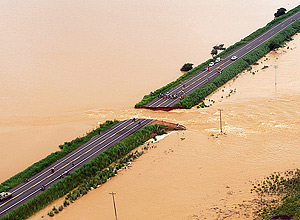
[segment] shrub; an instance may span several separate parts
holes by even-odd
[[[193,65],[195,64],[189,63],[185,63],[180,70],[181,71],[188,71],[192,69],[193,69]]]
[[[61,204],[58,209],[60,211],[62,211],[63,210],[63,206]]]
[[[64,207],[67,207],[69,204],[70,203],[66,200],[65,199],[63,203]]]
[[[54,215],[53,211],[51,211],[47,214],[51,217],[55,216]]]
[[[277,18],[280,16],[284,15],[287,10],[284,8],[281,8],[277,9],[277,12],[273,15]]]
[[[71,195],[70,200],[71,198],[74,202],[80,195],[80,194],[79,190],[74,190]]]
[[[55,206],[53,209],[53,212],[56,214],[60,213],[59,212]]]

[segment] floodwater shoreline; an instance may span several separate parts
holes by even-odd
[[[255,1],[238,5],[230,0],[219,2],[196,1],[183,5],[179,2],[158,2],[155,8],[152,1],[141,2],[134,0],[126,5],[122,2],[99,3],[93,0],[84,6],[83,12],[81,3],[71,4],[59,1],[37,4],[31,1],[22,3],[6,4],[5,0],[0,6],[3,27],[1,56],[2,64],[0,85],[1,89],[0,100],[0,135],[2,154],[1,164],[11,168],[0,170],[0,178],[1,182],[57,149],[63,142],[85,134],[107,119],[118,119],[122,120],[139,115],[158,117],[159,112],[153,114],[143,109],[132,110],[131,106],[147,92],[154,88],[158,88],[181,75],[178,64],[182,64],[188,61],[197,64],[199,60],[205,60],[210,57],[209,52],[215,43],[233,44],[235,39],[244,37],[273,18],[274,11],[278,6],[290,9],[296,6],[299,2],[274,0],[265,2]],[[214,15],[209,11],[216,5],[223,9]],[[59,9],[69,9],[63,14]],[[227,15],[234,8],[235,14]],[[249,17],[257,19],[254,23]],[[186,16],[187,12],[194,16]],[[169,118],[162,113],[163,118]]]
[[[245,67],[241,69],[240,73],[252,64],[268,53],[272,50],[270,46],[272,44],[276,44],[278,46],[286,41],[299,31],[296,31],[298,22],[299,19],[292,19],[293,23],[285,28],[284,31],[288,32],[288,36],[280,31],[274,36],[269,38],[269,40],[264,40],[264,43],[261,44],[253,49],[247,49],[251,51],[242,56],[242,61],[249,63]],[[243,47],[246,47],[248,43],[264,35],[275,26],[279,26],[282,21],[288,22],[291,17],[296,16],[300,9],[300,4],[298,6],[289,11],[284,15],[279,18],[276,18],[266,24],[265,26],[258,29],[234,44],[230,46],[219,54],[218,56],[222,58],[239,50]],[[209,63],[213,61],[213,59],[209,59],[196,67],[192,69],[182,76],[177,79],[158,89],[157,89],[149,95],[145,95],[143,99],[135,105],[135,108],[143,108],[157,110],[164,110],[164,107],[147,107],[146,105],[151,102],[161,94],[163,94],[168,91],[169,91],[180,83],[184,82],[209,67]],[[190,108],[200,103],[199,98],[195,98],[197,95],[197,90],[199,90],[199,94],[204,93],[207,97],[211,92],[206,92],[207,88],[205,87],[213,87],[212,78],[209,82],[209,78],[208,76],[207,83],[202,84],[201,88],[196,89],[188,95],[188,98],[193,100],[192,103],[193,104],[189,103],[184,99],[176,103],[176,106],[183,108]],[[224,74],[218,77],[225,78],[218,81],[225,81],[225,83],[221,82],[224,84],[233,77],[223,77],[227,74]],[[230,69],[230,65],[223,70],[228,74],[228,72],[236,72],[234,68],[228,71]],[[223,84],[215,82],[216,85],[214,90],[218,89]],[[165,107],[166,111],[176,109],[176,107]],[[241,62],[238,64],[242,65],[241,60],[238,60]],[[264,45],[268,45],[265,47],[264,49]],[[265,50],[268,48],[268,51]],[[240,72],[238,71],[236,74]]]
[[[121,216],[130,220],[144,218],[187,219],[205,218],[214,219],[228,207],[248,197],[249,190],[244,184],[250,180],[257,179],[274,171],[300,167],[297,148],[299,142],[295,138],[300,129],[294,119],[299,117],[298,103],[299,99],[298,58],[299,36],[289,43],[291,49],[285,49],[267,56],[273,62],[265,61],[269,68],[261,70],[261,65],[254,68],[255,75],[242,73],[234,83],[230,82],[208,98],[215,100],[211,107],[202,109],[174,110],[167,113],[159,111],[153,112],[146,109],[131,109],[132,105],[151,89],[160,87],[181,75],[178,64],[189,62],[197,64],[199,60],[206,60],[213,45],[222,43],[229,45],[268,22],[278,7],[292,8],[300,3],[294,0],[284,1],[274,0],[245,2],[240,5],[233,1],[193,1],[183,5],[178,1],[169,2],[141,1],[119,2],[97,2],[93,0],[85,4],[57,1],[45,3],[27,2],[8,4],[4,1],[0,6],[3,26],[1,50],[2,68],[0,72],[1,102],[0,133],[2,156],[2,167],[10,167],[0,171],[0,182],[21,171],[36,161],[57,150],[63,142],[85,134],[107,119],[123,120],[133,117],[153,118],[187,125],[189,131],[169,136],[141,158],[131,170],[113,180],[101,190],[79,200],[59,215],[60,219],[94,219],[101,215],[105,220],[111,218],[111,198],[107,192],[118,191],[117,202]],[[218,108],[223,108],[226,136],[212,138],[211,134],[218,134]],[[274,65],[278,65],[278,85],[274,88]],[[237,91],[229,97],[230,89]],[[213,13],[217,5],[218,13]],[[173,173],[179,174],[175,180]],[[37,214],[36,219],[40,219],[41,215]],[[259,91],[252,91],[254,86]],[[213,162],[208,158],[216,158]]]
[[[299,74],[291,82],[285,75],[291,74],[289,68],[294,68],[296,64],[290,63],[292,57],[298,57],[300,41],[298,33],[285,47],[269,54],[260,60],[258,65],[253,66],[252,72],[246,71],[236,79],[229,82],[210,95],[209,99],[215,100],[214,104],[208,108],[201,109],[193,108],[189,110],[173,110],[168,113],[160,112],[151,112],[145,110],[144,114],[161,115],[159,117],[185,124],[189,129],[181,133],[171,135],[150,147],[149,151],[137,160],[129,170],[122,171],[118,176],[74,203],[59,214],[61,219],[79,219],[78,215],[90,220],[96,216],[106,219],[111,217],[109,191],[116,191],[119,215],[126,219],[171,219],[175,218],[190,219],[204,218],[211,219],[253,219],[255,208],[255,196],[249,193],[253,183],[276,171],[283,171],[299,167],[299,151],[295,146],[300,145],[299,141],[293,138],[300,129],[299,125],[294,120],[296,105],[300,97],[298,93],[300,81]],[[218,135],[218,107],[223,109],[224,130],[226,135]],[[281,66],[277,87],[274,86],[274,75],[273,68],[263,68],[267,66],[271,67],[275,64]],[[38,219],[42,216],[47,219],[46,214],[56,202],[29,219]],[[133,203],[140,210],[135,213],[130,212]],[[100,203],[104,206],[97,212],[94,206]],[[224,96],[235,88],[237,92],[229,96]],[[285,158],[291,158],[284,163],[277,163]],[[266,94],[259,94],[263,87]],[[255,85],[258,91],[249,89]],[[89,210],[83,213],[79,210]],[[156,205],[150,201],[155,201]]]
[[[14,193],[13,197],[2,204],[2,215],[3,219],[20,218],[27,218],[36,213],[36,211],[41,209],[58,198],[77,190],[75,198],[73,192],[70,203],[77,199],[79,193],[85,194],[90,190],[104,183],[110,178],[116,175],[118,170],[126,163],[139,156],[144,152],[136,153],[136,148],[150,139],[158,135],[163,134],[169,131],[180,130],[184,130],[185,127],[161,121],[156,121],[141,119],[133,120],[129,119],[124,122],[112,121],[108,121],[101,125],[100,129],[95,130],[91,133],[81,139],[78,138],[70,143],[65,143],[61,152],[57,152],[59,158],[52,158],[57,154],[52,154],[43,160],[38,162],[33,169],[44,170],[33,176],[26,175],[26,172],[18,174],[18,178],[7,180],[8,185],[19,179],[27,177],[28,179],[11,191],[15,192],[19,188],[25,187],[22,192]],[[131,135],[128,134],[120,140],[119,137],[115,137],[119,141],[115,144],[111,144],[113,141],[108,140],[107,144],[99,145],[123,130],[129,126],[144,126]],[[34,195],[30,194],[31,197],[29,201],[20,204],[24,199],[23,193],[38,185],[44,189],[46,187],[40,183],[46,179],[48,186],[45,192],[34,192]],[[6,209],[11,209],[11,207],[4,207],[9,201],[14,200],[19,206],[12,209],[8,215],[3,216]],[[77,169],[75,164],[79,164],[91,156],[100,151],[105,151],[81,165]],[[72,168],[67,171],[62,172],[65,167],[72,163]],[[104,135],[95,137],[99,131],[104,132]],[[57,175],[56,179],[50,179],[52,175]],[[45,166],[50,159],[54,164],[49,164]],[[95,149],[97,151],[92,154],[88,152]],[[48,176],[47,173],[51,168],[52,172]],[[102,136],[102,142],[97,142]],[[47,177],[40,177],[45,173]],[[86,142],[86,144],[81,144],[78,142]],[[80,192],[75,188],[80,187]],[[108,144],[112,146],[106,149]],[[71,152],[68,154],[64,153],[67,151]],[[91,185],[91,178],[94,183]],[[111,134],[112,131],[116,133]],[[82,158],[78,161],[76,160]]]

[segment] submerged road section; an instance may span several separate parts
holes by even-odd
[[[184,85],[182,84],[176,86],[169,90],[168,93],[169,96],[177,94],[177,95],[181,95],[183,91],[185,96],[190,94],[197,89],[202,87],[209,82],[218,76],[220,69],[223,70],[232,64],[260,46],[275,36],[280,32],[292,24],[296,21],[300,19],[300,11],[283,20],[269,29],[259,36],[253,39],[233,52],[229,54],[222,58],[220,62],[216,63],[208,70],[206,69],[201,71],[184,81]],[[178,98],[172,98],[158,97],[142,107],[155,110],[170,110],[177,107],[174,106],[182,99]],[[236,60],[231,58],[236,55]]]
[[[43,185],[46,189],[58,181],[71,173],[106,150],[145,126],[151,124],[154,120],[146,119],[129,119],[131,120],[121,121],[112,127],[99,135],[93,137],[90,141],[86,143],[45,169],[29,179],[29,180],[9,190],[12,194],[12,197],[4,201],[0,201],[0,218],[14,209],[43,192],[42,189]]]

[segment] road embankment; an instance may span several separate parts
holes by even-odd
[[[181,108],[191,108],[196,105],[203,101],[206,97],[233,78],[243,71],[249,68],[251,69],[251,65],[255,64],[256,62],[267,54],[274,49],[284,45],[285,42],[292,40],[292,36],[300,31],[300,19],[268,41],[256,49],[234,63],[222,71],[222,74],[217,77],[202,87],[197,89],[185,98],[176,104],[176,107]]]
[[[206,87],[206,85],[196,90],[190,94],[184,99],[175,105],[175,107],[190,108],[195,105],[201,102],[206,96],[210,94],[233,77],[239,73],[253,63],[246,60],[248,59],[244,59],[248,64],[237,68],[241,70],[238,73],[230,74],[222,77],[218,76],[216,80]],[[145,95],[141,101],[135,105],[135,108],[147,108],[144,106],[159,96],[159,94],[164,93],[174,87],[178,85],[182,82],[200,72],[202,69],[207,67],[212,60],[211,59],[199,65],[174,81],[159,89],[155,91],[150,93],[149,95]],[[275,19],[270,22],[265,26],[257,30],[238,42],[233,45],[229,47],[219,55],[221,58],[235,51],[236,50],[262,34],[266,31],[279,23],[283,20],[296,13],[300,10],[300,5],[281,16],[279,18]],[[297,29],[297,25],[293,25],[296,23],[299,23],[299,20],[292,25],[293,27],[290,26],[280,33],[280,37],[275,37],[270,40],[264,44],[265,46],[271,43],[275,43],[275,45],[281,44],[285,41],[290,39],[297,31],[292,30],[295,28]],[[257,60],[272,50],[271,46],[270,49],[265,50],[262,56],[256,56],[256,60]],[[259,50],[258,47],[256,50],[251,52],[252,58]],[[156,110],[162,110],[162,108],[150,108]],[[290,36],[285,36],[284,32],[289,32],[288,35]],[[171,107],[165,109],[169,110],[174,109]],[[260,50],[264,48],[261,45]],[[221,80],[224,82],[220,84]],[[213,83],[216,87],[214,89]],[[247,55],[247,58],[251,57]],[[242,64],[240,61],[240,65]]]
[[[106,150],[98,156],[85,164],[69,175],[55,183],[46,190],[27,202],[13,210],[1,219],[22,219],[27,218],[43,208],[55,200],[67,194],[84,183],[83,189],[89,189],[98,185],[100,185],[107,181],[107,179],[115,175],[114,169],[110,168],[111,164],[116,162],[128,154],[137,147],[139,146],[152,137],[158,135],[164,134],[170,130],[175,130],[184,129],[183,126],[166,123],[156,124],[151,124],[137,131],[133,134]],[[91,186],[89,179],[96,179]],[[87,192],[88,190],[83,191],[81,196]],[[101,178],[93,178],[100,175]]]
[[[93,130],[83,137],[78,137],[73,140],[68,142],[64,142],[64,144],[58,146],[62,150],[52,153],[45,158],[35,163],[21,172],[13,176],[2,183],[0,185],[0,192],[9,190],[10,189],[14,187],[28,179],[32,177],[36,174],[40,172],[47,167],[54,163],[82,145],[89,141],[94,137],[100,132],[104,132],[105,131],[113,126],[119,122],[117,120],[111,121],[108,120],[104,123],[99,125],[99,127]]]

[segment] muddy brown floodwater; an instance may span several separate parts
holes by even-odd
[[[118,212],[121,219],[215,219],[234,212],[233,208],[242,201],[252,200],[249,194],[250,182],[273,172],[298,167],[299,125],[299,71],[297,65],[300,41],[298,35],[290,45],[290,49],[282,49],[278,53],[269,55],[268,60],[256,67],[259,71],[254,74],[245,73],[209,98],[216,101],[210,108],[172,111],[167,113],[133,109],[134,104],[145,94],[181,76],[179,69],[186,61],[198,64],[207,59],[212,46],[219,43],[230,45],[267,23],[279,6],[290,9],[298,5],[297,1],[268,0],[264,1],[243,1],[239,4],[232,0],[216,1],[136,1],[98,1],[92,0],[83,2],[53,1],[33,1],[15,2],[4,0],[0,4],[0,58],[1,62],[0,77],[0,123],[1,157],[0,182],[4,180],[58,149],[59,144],[82,135],[107,119],[127,119],[131,117],[151,118],[184,124],[189,130],[170,135],[141,157],[130,170],[125,171],[99,189],[95,190],[66,209],[56,218],[65,219],[111,219],[113,215],[109,191],[117,191]],[[216,137],[218,124],[218,107],[223,109],[225,135]],[[274,88],[274,64],[278,65],[278,86]],[[49,208],[37,214],[33,219],[39,219]],[[270,65],[268,69],[260,70],[264,65]]]
[[[0,58],[1,62],[0,75],[0,113],[1,167],[10,167],[0,170],[0,181],[3,181],[59,148],[59,144],[82,135],[107,119],[115,119],[110,117],[92,118],[87,112],[100,109],[104,115],[112,111],[130,109],[147,93],[168,83],[181,75],[179,69],[184,62],[199,64],[208,58],[212,45],[223,43],[228,46],[270,21],[276,8],[283,7],[290,9],[297,5],[298,1],[281,1],[277,0],[255,1],[245,1],[239,4],[232,0],[216,1],[193,0],[188,2],[147,0],[142,2],[137,0],[129,1],[100,1],[92,0],[81,2],[58,1],[44,2],[34,0],[19,2],[4,0],[0,2]],[[120,115],[114,115],[117,119],[124,118]]]
[[[300,57],[300,35],[295,35],[295,40],[289,43],[287,47],[271,53],[259,61],[259,65],[253,67],[251,71],[240,74],[237,79],[231,81],[207,98],[206,103],[213,103],[211,107],[202,109],[193,108],[189,110],[176,110],[169,112],[153,112],[146,110],[121,110],[114,112],[93,111],[88,113],[94,118],[119,116],[124,118],[134,114],[139,117],[159,118],[171,122],[178,122],[185,125],[188,129],[173,134],[157,143],[136,161],[130,169],[124,170],[107,183],[77,201],[57,216],[58,219],[113,219],[113,210],[110,191],[117,192],[116,198],[119,218],[128,220],[179,219],[237,219],[253,219],[252,206],[254,197],[250,192],[251,184],[274,172],[283,171],[300,167],[300,140],[298,136],[300,132],[300,71],[297,67],[296,58]],[[63,204],[61,199],[29,219],[35,220],[45,216],[45,220],[51,218],[45,215],[53,206]],[[223,127],[225,134],[219,136],[219,116],[218,109],[223,109]],[[274,66],[278,66],[278,83],[275,87]]]

